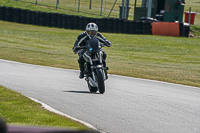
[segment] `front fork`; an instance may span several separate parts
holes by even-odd
[[[100,64],[103,64],[101,67],[104,80],[104,82],[107,78],[108,79],[107,73],[108,67],[106,67],[106,65],[105,61],[102,61],[102,58],[99,57]]]
[[[90,64],[90,66],[87,64],[86,62],[85,65],[87,68],[87,70],[85,70],[87,77],[86,75],[87,79],[86,77],[87,80],[89,75],[88,74],[89,72],[90,71],[92,75],[91,75],[94,81],[96,82],[95,71],[94,73],[95,69],[102,69],[102,73],[103,77],[104,80],[108,79],[107,74],[108,67],[104,68],[106,67],[101,66],[97,67],[99,66],[95,67],[97,66],[94,67],[94,66]],[[89,70],[89,68],[89,66],[91,69]]]
[[[96,83],[96,78],[94,73],[94,69],[92,59],[90,57],[90,64],[92,76],[93,79]],[[86,63],[87,67],[88,72],[89,71],[88,66]]]
[[[107,79],[108,79],[107,73],[108,67],[104,68],[103,66],[98,67],[97,65],[97,68],[94,68],[92,65],[91,68],[92,76],[95,82],[96,82],[96,80],[94,72],[95,69],[101,69],[102,70],[102,74],[104,81]]]
[[[102,65],[98,67],[99,66],[95,67],[94,68],[93,63],[91,58],[88,60],[90,60],[89,64],[90,63],[91,72],[93,80],[96,82],[95,71],[94,73],[95,69],[102,69],[103,78],[104,80],[108,79],[107,73],[108,67],[105,67]],[[102,59],[100,56],[99,59],[100,64],[105,64],[105,62],[103,63]],[[87,63],[84,65],[87,65],[87,71],[89,71],[89,67]]]

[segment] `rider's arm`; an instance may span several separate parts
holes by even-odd
[[[97,32],[96,38],[102,43],[103,43],[107,40],[101,33]]]
[[[76,55],[77,52],[79,52],[75,49],[79,46],[81,46],[84,41],[84,39],[88,36],[84,33],[86,32],[84,32],[80,34],[77,38],[74,44],[74,47],[72,49]]]
[[[105,38],[102,34],[98,32],[96,36],[97,40],[98,38],[100,42],[109,47],[113,44]]]
[[[78,46],[79,40],[77,36],[76,42],[75,40],[74,47],[72,49],[75,54],[77,53],[76,47]]]

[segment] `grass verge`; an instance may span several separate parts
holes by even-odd
[[[44,126],[59,127],[63,127],[71,129],[87,130],[88,128],[81,124],[67,118],[48,111],[41,107],[42,106],[38,103],[33,102],[33,101],[17,92],[10,90],[4,87],[0,86],[0,117],[4,117],[5,118],[7,123],[10,124],[28,125],[31,126]]]
[[[191,25],[190,27],[191,29],[192,34],[196,37],[200,38],[200,26]]]
[[[199,38],[166,37],[161,36],[143,35],[112,34],[107,33],[103,33],[108,40],[112,41],[113,45],[109,48],[103,48],[108,55],[107,60],[107,64],[110,68],[109,73],[134,77],[158,80],[163,81],[187,85],[200,87],[200,42]],[[33,64],[71,69],[78,69],[77,55],[73,54],[72,49],[76,37],[83,31],[77,30],[70,30],[55,28],[40,27],[40,26],[25,25],[0,21],[0,58]]]

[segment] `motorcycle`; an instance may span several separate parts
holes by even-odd
[[[82,49],[85,51],[83,55],[84,60],[86,61],[84,65],[84,75],[85,79],[87,82],[88,87],[90,92],[95,92],[99,91],[100,94],[103,94],[105,91],[105,85],[104,81],[108,79],[107,73],[108,67],[105,67],[105,62],[103,59],[103,54],[102,47],[104,47],[104,45],[100,43],[98,39],[94,38],[91,38],[88,43],[88,45],[82,47],[76,48],[78,49]]]

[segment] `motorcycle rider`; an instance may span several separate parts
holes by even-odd
[[[86,26],[86,30],[78,36],[74,44],[73,50],[76,55],[77,52],[79,57],[78,61],[80,70],[80,73],[79,78],[84,78],[84,65],[85,61],[83,57],[84,51],[83,49],[79,50],[77,50],[78,47],[85,46],[89,43],[88,42],[91,38],[95,38],[97,39],[106,46],[109,47],[113,44],[105,38],[102,34],[98,32],[98,26],[94,23],[88,23]],[[103,50],[103,62],[105,68],[106,65],[105,61],[106,59],[106,54]]]

